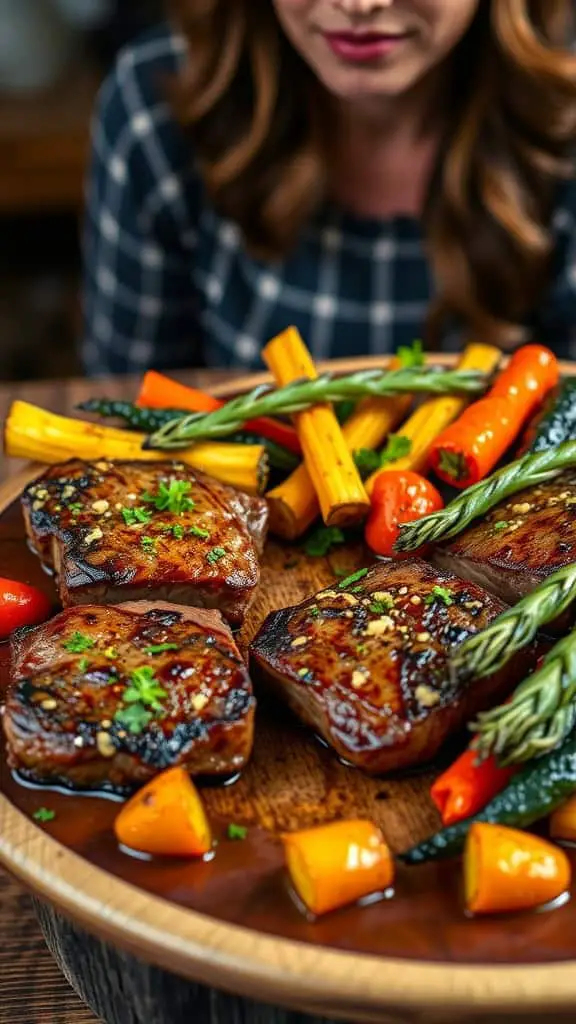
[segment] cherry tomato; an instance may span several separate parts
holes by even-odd
[[[389,557],[394,555],[394,545],[399,533],[399,524],[418,519],[443,507],[442,497],[436,489],[427,479],[412,471],[394,470],[386,470],[379,474],[374,483],[371,498],[372,505],[365,529],[365,541],[375,553]]]
[[[7,639],[13,631],[21,627],[34,625],[46,620],[49,616],[51,611],[51,603],[43,592],[32,586],[5,578],[0,578],[0,640]]]

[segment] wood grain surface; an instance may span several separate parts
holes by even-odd
[[[28,895],[10,876],[0,870],[0,1024],[95,1024],[97,1019],[84,1005],[64,977],[47,949]],[[61,413],[72,413],[75,405],[94,393],[105,394],[117,398],[134,396],[136,381],[119,378],[113,381],[95,383],[79,380],[0,385],[0,423],[4,420],[12,401],[19,399],[28,401]],[[234,375],[204,370],[176,375],[200,388],[220,383]],[[0,454],[0,483],[23,467],[19,460],[8,460]]]

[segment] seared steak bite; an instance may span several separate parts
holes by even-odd
[[[195,775],[220,775],[234,773],[243,768],[251,752],[255,703],[248,674],[229,629],[218,612],[179,607],[164,603],[139,602],[111,607],[86,606],[66,610],[46,624],[15,634],[12,646],[11,684],[7,695],[4,719],[9,765],[33,782],[89,789],[125,790],[145,781],[167,767],[182,765]]]
[[[576,471],[570,470],[552,481],[520,492],[497,506],[480,521],[452,540],[435,548],[433,556],[434,562],[453,571],[467,579],[475,580],[510,604],[531,591],[545,578],[558,569],[576,560]]]
[[[294,607],[271,613],[251,645],[251,667],[254,680],[259,677],[276,691],[308,726],[321,736],[347,761],[375,775],[428,761],[435,756],[445,739],[479,712],[507,694],[535,662],[532,648],[513,658],[503,671],[476,683],[460,684],[450,678],[447,659],[449,649],[462,643],[471,634],[483,629],[505,608],[501,602],[477,586],[418,560],[378,564],[351,578],[350,582],[330,587]]]
[[[268,511],[264,499],[247,496],[177,462],[107,462],[87,463],[75,460],[48,468],[40,478],[24,490],[22,503],[29,539],[43,561],[56,570],[60,598],[64,606],[88,603],[114,603],[134,599],[169,600],[201,607],[218,608],[232,623],[241,623],[252,594],[259,581],[259,558],[265,541]]]

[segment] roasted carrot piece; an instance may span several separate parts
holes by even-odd
[[[550,816],[549,827],[550,836],[555,839],[560,839],[572,841],[576,841],[576,794],[571,797]]]
[[[368,820],[346,820],[282,835],[288,871],[295,891],[309,911],[317,916],[375,893],[383,892],[393,883],[394,867],[392,856],[379,828]]]
[[[331,405],[321,404],[294,416],[294,421],[301,445],[306,466],[317,495],[323,519],[327,525],[342,526],[354,524],[365,518],[369,509],[369,500]],[[270,341],[263,351],[263,357],[279,386],[285,386],[295,380],[306,378],[313,379],[318,375],[313,361],[297,330],[291,327]]]
[[[382,472],[393,470],[407,470],[421,473],[426,468],[430,451],[435,440],[442,432],[466,407],[466,398],[462,396],[443,396],[429,399],[420,405],[398,430],[399,435],[408,439],[411,443],[409,455],[390,463],[370,476],[364,484],[370,495],[377,476]],[[497,367],[501,357],[501,351],[493,346],[477,343],[472,343],[467,346],[458,362],[458,370],[475,369],[490,373]]]
[[[499,767],[493,755],[479,761],[478,752],[472,748],[468,748],[452,765],[435,780],[430,789],[431,798],[441,814],[443,825],[448,826],[471,816],[481,809],[499,792],[504,789],[516,769],[512,767]]]
[[[441,479],[460,488],[474,484],[489,474],[548,392],[557,384],[559,376],[558,361],[551,351],[539,345],[528,345],[513,355],[507,367],[499,377],[487,396],[468,407],[463,414],[437,437],[430,452],[430,465]]]
[[[538,907],[557,898],[569,889],[571,878],[570,862],[564,851],[545,840],[530,833],[486,822],[475,822],[468,832],[464,855],[465,899],[467,911],[477,914],[504,912]]]
[[[211,831],[200,796],[185,769],[181,767],[174,767],[163,772],[152,780],[140,790],[125,804],[115,820],[114,829],[118,842],[135,851],[160,856],[192,857],[201,856],[210,851],[212,844]]]
[[[143,379],[136,403],[139,407],[178,409],[201,413],[208,413],[220,408],[226,403],[200,390],[182,384],[155,371],[148,371]],[[259,417],[244,424],[244,430],[258,434],[266,439],[274,441],[297,454],[302,454],[296,430],[290,425],[268,417]]]

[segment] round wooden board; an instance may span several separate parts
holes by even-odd
[[[431,772],[397,779],[371,779],[341,764],[283,710],[262,702],[259,710],[254,757],[242,779],[231,787],[204,789],[204,797],[214,821],[249,824],[249,838],[242,843],[221,842],[212,863],[152,865],[117,852],[110,827],[118,805],[102,799],[74,797],[16,786],[2,761],[0,804],[0,862],[41,898],[102,939],[177,974],[228,991],[315,1014],[356,1020],[382,1020],[385,1014],[416,1020],[443,1020],[442,1013],[463,1011],[487,1014],[568,1010],[576,1000],[576,902],[547,913],[471,921],[462,914],[459,890],[460,869],[457,862],[401,871],[393,900],[340,912],[313,924],[295,906],[284,883],[277,831],[357,813],[378,820],[395,851],[433,831],[439,822],[427,796]],[[351,571],[368,560],[363,548],[337,549],[327,559],[310,559],[300,551],[270,542],[264,558],[262,583],[239,639],[244,648],[269,609],[295,603],[334,578],[334,570]],[[26,547],[17,499],[23,485],[38,472],[33,466],[0,489],[0,560],[2,574],[34,582],[51,592],[52,585]],[[44,804],[58,811],[54,821],[40,828],[30,819],[33,811]],[[234,392],[244,390],[265,376],[234,382]],[[337,369],[357,369],[368,361],[339,362]]]

